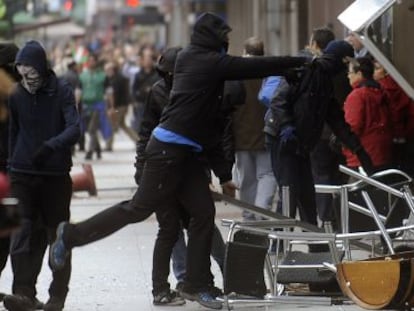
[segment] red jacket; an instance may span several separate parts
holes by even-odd
[[[390,75],[386,75],[384,78],[378,81],[381,85],[388,96],[390,101],[390,108],[393,130],[393,138],[414,138],[414,102],[407,95],[404,91],[393,79]]]
[[[363,81],[353,86],[353,90],[346,99],[344,104],[345,120],[350,126],[352,130],[360,139],[362,145],[366,151],[370,156],[374,166],[377,167],[391,164],[392,158],[392,134],[391,121],[389,109],[389,100],[385,93],[381,88],[379,84],[373,81]],[[344,154],[346,158],[348,166],[353,167],[361,166],[357,156],[352,154],[350,150],[344,148]]]

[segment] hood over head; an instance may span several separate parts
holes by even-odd
[[[17,54],[15,62],[18,64],[30,66],[36,69],[36,70],[40,75],[41,77],[45,77],[48,72],[48,65],[46,51],[39,42],[34,40],[27,41]]]
[[[330,65],[329,71],[335,74],[341,71],[346,69],[346,65],[345,60],[347,58],[352,58],[354,55],[354,51],[353,47],[349,43],[344,40],[335,40],[328,43],[327,47],[324,49],[323,54],[324,58],[330,62],[325,65]]]
[[[231,30],[231,27],[220,17],[212,13],[207,12],[202,14],[197,20],[194,26],[192,35],[191,36],[191,44],[197,45],[213,49],[214,50],[221,51],[223,50],[227,52],[228,44],[228,34]]]
[[[171,47],[164,51],[161,55],[156,65],[156,68],[161,74],[166,73],[173,73],[174,71],[175,63],[178,53],[183,49],[180,47]]]

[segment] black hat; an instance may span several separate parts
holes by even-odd
[[[335,40],[330,42],[329,42],[323,52],[326,54],[334,55],[337,59],[342,60],[343,58],[350,57],[354,57],[354,50],[351,44],[344,40]]]
[[[158,61],[156,66],[157,70],[161,72],[161,73],[174,72],[175,63],[178,53],[183,49],[180,47],[171,47],[173,48],[169,48],[162,53]]]
[[[16,55],[19,49],[15,43],[11,42],[0,42],[0,66],[2,66],[6,65],[15,61]]]

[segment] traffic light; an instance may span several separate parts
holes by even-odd
[[[140,4],[140,0],[125,0],[125,3],[127,7],[133,8],[137,8]]]
[[[73,0],[65,0],[63,4],[64,11],[69,12],[71,12],[73,8],[74,4],[73,5]]]

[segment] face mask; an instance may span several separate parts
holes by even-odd
[[[22,78],[21,83],[24,88],[31,94],[35,94],[37,91],[41,86],[43,81],[40,75],[36,70],[36,69],[31,66],[23,65],[17,65],[17,70],[19,74],[20,74]]]

